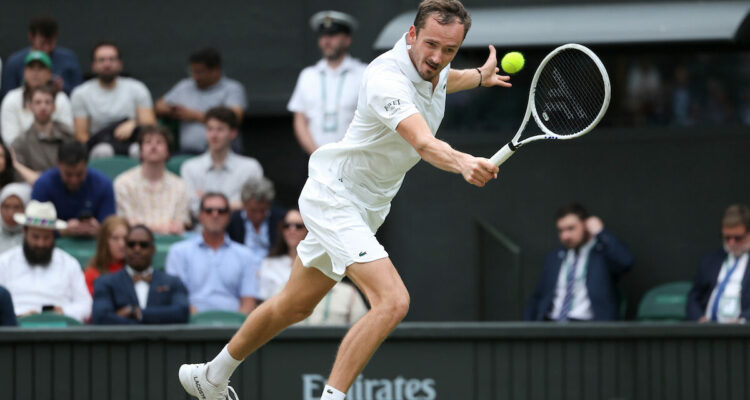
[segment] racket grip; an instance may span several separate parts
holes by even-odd
[[[491,162],[498,167],[506,161],[515,151],[510,148],[509,144],[506,144],[497,152],[490,158]]]

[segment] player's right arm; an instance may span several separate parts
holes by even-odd
[[[429,127],[421,114],[417,113],[402,120],[395,129],[418,153],[422,159],[436,167],[447,171],[461,174],[468,183],[481,187],[485,185],[490,179],[497,178],[498,168],[487,159],[473,156],[453,149],[449,144],[434,137],[431,132]]]

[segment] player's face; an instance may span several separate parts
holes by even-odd
[[[433,82],[437,80],[439,74],[454,58],[464,38],[464,26],[457,21],[443,26],[433,17],[428,17],[424,27],[417,32],[415,25],[411,27],[407,36],[407,44],[411,45],[409,52],[411,60],[422,79]]]
[[[569,249],[576,248],[583,244],[586,237],[586,231],[584,223],[576,214],[569,214],[557,220],[557,227],[560,241],[563,245],[565,247]]]
[[[744,225],[737,225],[729,227],[725,226],[721,228],[723,241],[727,251],[735,255],[739,255],[746,251],[750,250],[750,237]]]

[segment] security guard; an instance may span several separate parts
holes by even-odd
[[[306,68],[300,73],[296,86],[288,105],[288,110],[294,113],[293,125],[296,138],[301,146],[309,155],[322,145],[340,140],[344,135],[352,119],[356,108],[360,82],[366,65],[357,59],[352,58],[349,54],[352,32],[357,28],[357,21],[351,16],[339,11],[321,11],[312,16],[310,23],[312,29],[318,33],[318,42],[323,58],[314,65]]]

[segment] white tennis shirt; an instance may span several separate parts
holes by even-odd
[[[371,62],[364,73],[354,118],[342,140],[321,147],[312,154],[309,165],[309,174],[311,178],[329,187],[341,195],[366,207],[379,207],[389,204],[400,188],[405,175],[421,158],[415,149],[395,131],[399,123],[409,116],[420,113],[427,123],[434,136],[444,116],[447,81],[450,69],[450,64],[441,71],[438,83],[434,91],[431,83],[420,77],[408,54],[405,38],[403,36],[393,48]]]

